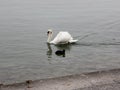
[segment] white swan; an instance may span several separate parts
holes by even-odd
[[[67,32],[62,31],[58,33],[56,37],[51,41],[53,32],[52,31],[51,29],[48,29],[47,35],[48,35],[47,43],[53,44],[57,45],[55,44],[63,44],[74,43],[78,41],[79,40],[73,40],[72,36]]]

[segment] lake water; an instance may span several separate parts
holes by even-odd
[[[120,0],[0,0],[0,83],[9,83],[22,82],[29,79],[33,80],[56,77],[74,74],[77,74],[85,72],[90,72],[98,70],[103,70],[107,69],[120,68]],[[79,40],[76,44],[60,46],[48,45],[46,44],[47,36],[47,31],[49,28],[53,29],[54,36],[60,31],[67,31],[71,33],[73,37],[79,39]],[[54,51],[66,49],[65,57],[56,55]]]

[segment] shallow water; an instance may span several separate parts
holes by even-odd
[[[100,70],[118,68],[120,68],[120,29],[120,9],[119,0],[61,0],[22,0],[0,0],[0,83],[10,83],[21,82],[30,79],[34,80],[38,79],[49,78],[67,75],[93,71]],[[46,45],[47,35],[46,33],[49,28],[53,29],[54,33],[54,37],[59,31],[67,31],[71,33],[73,37],[80,40],[75,44],[58,46],[50,45]],[[65,48],[65,57],[55,55],[55,51],[60,50]]]

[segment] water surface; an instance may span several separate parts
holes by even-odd
[[[119,0],[0,0],[0,82],[5,83],[10,83],[21,82],[30,79],[34,80],[38,79],[49,78],[67,75],[93,71],[100,70],[118,68],[120,68],[120,54],[119,56],[120,50],[120,9]],[[53,29],[54,33],[54,37],[59,31],[67,31],[71,33],[73,37],[80,40],[75,44],[71,45],[60,46],[48,45],[46,43],[47,37],[46,33],[49,28]],[[55,51],[59,50],[64,48],[66,51],[65,57],[55,55]]]

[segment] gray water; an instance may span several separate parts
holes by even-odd
[[[120,0],[0,0],[0,83],[9,83],[22,82],[29,79],[33,80],[56,77],[74,74],[77,74],[85,72],[90,72],[98,70],[103,70],[107,69],[120,68]],[[73,37],[79,39],[79,40],[76,44],[60,46],[48,45],[46,44],[47,36],[47,31],[49,28],[53,29],[54,36],[60,31],[66,31],[70,32]],[[65,57],[56,55],[54,51],[66,49]]]

